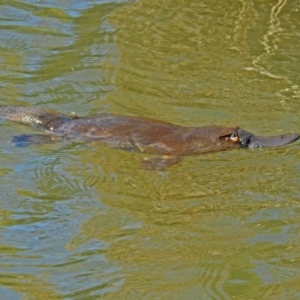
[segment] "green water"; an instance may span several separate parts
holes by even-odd
[[[1,299],[249,299],[300,299],[300,247],[299,142],[277,149],[246,149],[189,157],[164,172],[150,172],[140,167],[143,154],[107,148],[103,145],[66,142],[21,148],[9,143],[12,136],[36,131],[25,126],[1,121],[0,190],[0,291]],[[189,126],[214,124],[240,127],[260,135],[300,132],[299,110],[300,90],[300,2],[295,0],[261,1],[256,0],[194,1],[177,0],[155,1],[66,1],[0,0],[0,104],[25,105],[51,109],[68,114],[74,112],[79,116],[105,112],[142,116]]]

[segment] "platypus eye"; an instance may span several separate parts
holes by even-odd
[[[231,141],[236,142],[240,141],[239,140],[239,137],[237,133],[236,134],[235,132],[231,134],[230,137]]]
[[[232,133],[227,135],[222,136],[218,137],[222,140],[234,142],[238,142],[239,140],[239,135],[235,132]]]

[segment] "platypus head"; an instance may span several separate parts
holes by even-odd
[[[260,147],[278,147],[286,145],[295,141],[300,137],[297,133],[291,133],[275,136],[257,136],[251,133],[237,127],[231,134],[224,136],[220,136],[220,139],[223,140],[225,139],[235,143],[239,143],[241,147],[247,147],[251,148]]]
[[[190,140],[191,138],[190,144],[197,146],[193,148],[189,147],[189,152],[187,150],[186,153],[201,153],[205,152],[214,151],[227,150],[235,148],[240,148],[271,147],[278,147],[286,145],[295,141],[299,138],[299,135],[295,133],[291,133],[275,136],[257,136],[238,127],[212,126],[205,126],[196,128],[191,135]],[[195,143],[195,135],[197,138],[197,143]]]

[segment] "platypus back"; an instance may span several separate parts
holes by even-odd
[[[136,117],[108,114],[102,114],[89,117],[71,117],[51,111],[31,107],[13,106],[0,106],[0,117],[8,120],[27,125],[44,130],[53,137],[61,137],[67,139],[87,141],[101,141],[110,146],[120,148],[153,154],[157,154],[183,156],[211,151],[223,150],[233,148],[239,148],[240,144],[237,138],[230,139],[231,134],[237,131],[238,127],[213,126],[197,127],[185,127],[160,121]]]

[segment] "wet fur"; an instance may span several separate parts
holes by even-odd
[[[169,123],[148,119],[136,117],[107,114],[102,114],[89,117],[72,117],[45,110],[30,107],[12,106],[0,106],[0,117],[19,123],[33,126],[33,127],[44,130],[49,134],[67,139],[71,139],[87,141],[101,141],[110,146],[117,147],[124,149],[154,154],[177,155],[181,156],[201,153],[209,151],[222,150],[240,147],[239,143],[234,143],[229,140],[220,138],[220,137],[227,136],[237,131],[238,127],[211,126],[199,127],[185,127]]]

